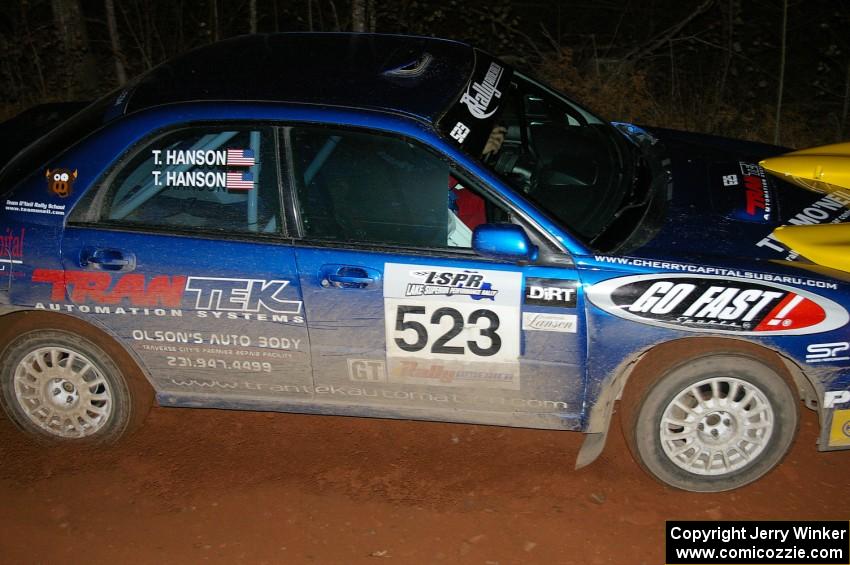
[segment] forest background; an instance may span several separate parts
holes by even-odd
[[[3,0],[0,4],[0,121],[39,103],[95,99],[178,53],[225,38],[248,33],[295,31],[368,31],[437,36],[465,41],[493,53],[563,91],[606,118],[767,142],[798,148],[850,139],[850,0],[398,0],[390,2],[375,0]]]

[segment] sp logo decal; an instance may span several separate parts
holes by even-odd
[[[78,171],[76,169],[72,171],[68,169],[47,169],[45,176],[47,180],[49,190],[61,198],[66,198],[72,194],[72,186],[78,175]]]
[[[588,299],[598,307],[616,316],[645,324],[690,331],[752,335],[806,335],[834,330],[848,324],[850,317],[845,309],[833,301],[810,292],[784,285],[718,276],[696,276],[684,274],[633,275],[612,279],[594,285],[588,292]]]

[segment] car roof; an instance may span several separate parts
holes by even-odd
[[[142,76],[126,97],[125,114],[165,104],[193,101],[253,101],[302,103],[386,110],[413,115],[430,122],[435,121],[456,98],[469,79],[474,65],[475,53],[472,47],[458,42],[433,38],[374,34],[336,33],[278,33],[240,36],[196,49],[166,62]]]

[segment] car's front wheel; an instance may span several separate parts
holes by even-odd
[[[151,405],[150,390],[145,383],[134,382],[126,366],[124,372],[110,354],[93,342],[80,335],[57,329],[28,331],[8,343],[0,359],[0,403],[11,420],[22,430],[42,439],[61,441],[113,442],[140,423]]]
[[[688,491],[715,492],[733,489],[754,481],[776,466],[789,450],[796,433],[798,422],[798,403],[792,390],[776,371],[758,359],[741,355],[723,354],[701,357],[670,369],[659,379],[641,391],[627,391],[623,404],[624,432],[635,458],[649,473],[662,482]]]

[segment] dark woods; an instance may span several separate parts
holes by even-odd
[[[608,118],[747,138],[799,147],[850,139],[850,0],[560,0],[399,0],[385,3],[378,0],[5,0],[1,6],[0,119],[7,118],[36,103],[92,99],[176,54],[196,46],[244,33],[282,31],[369,31],[431,35],[463,40],[487,49],[564,90]]]

